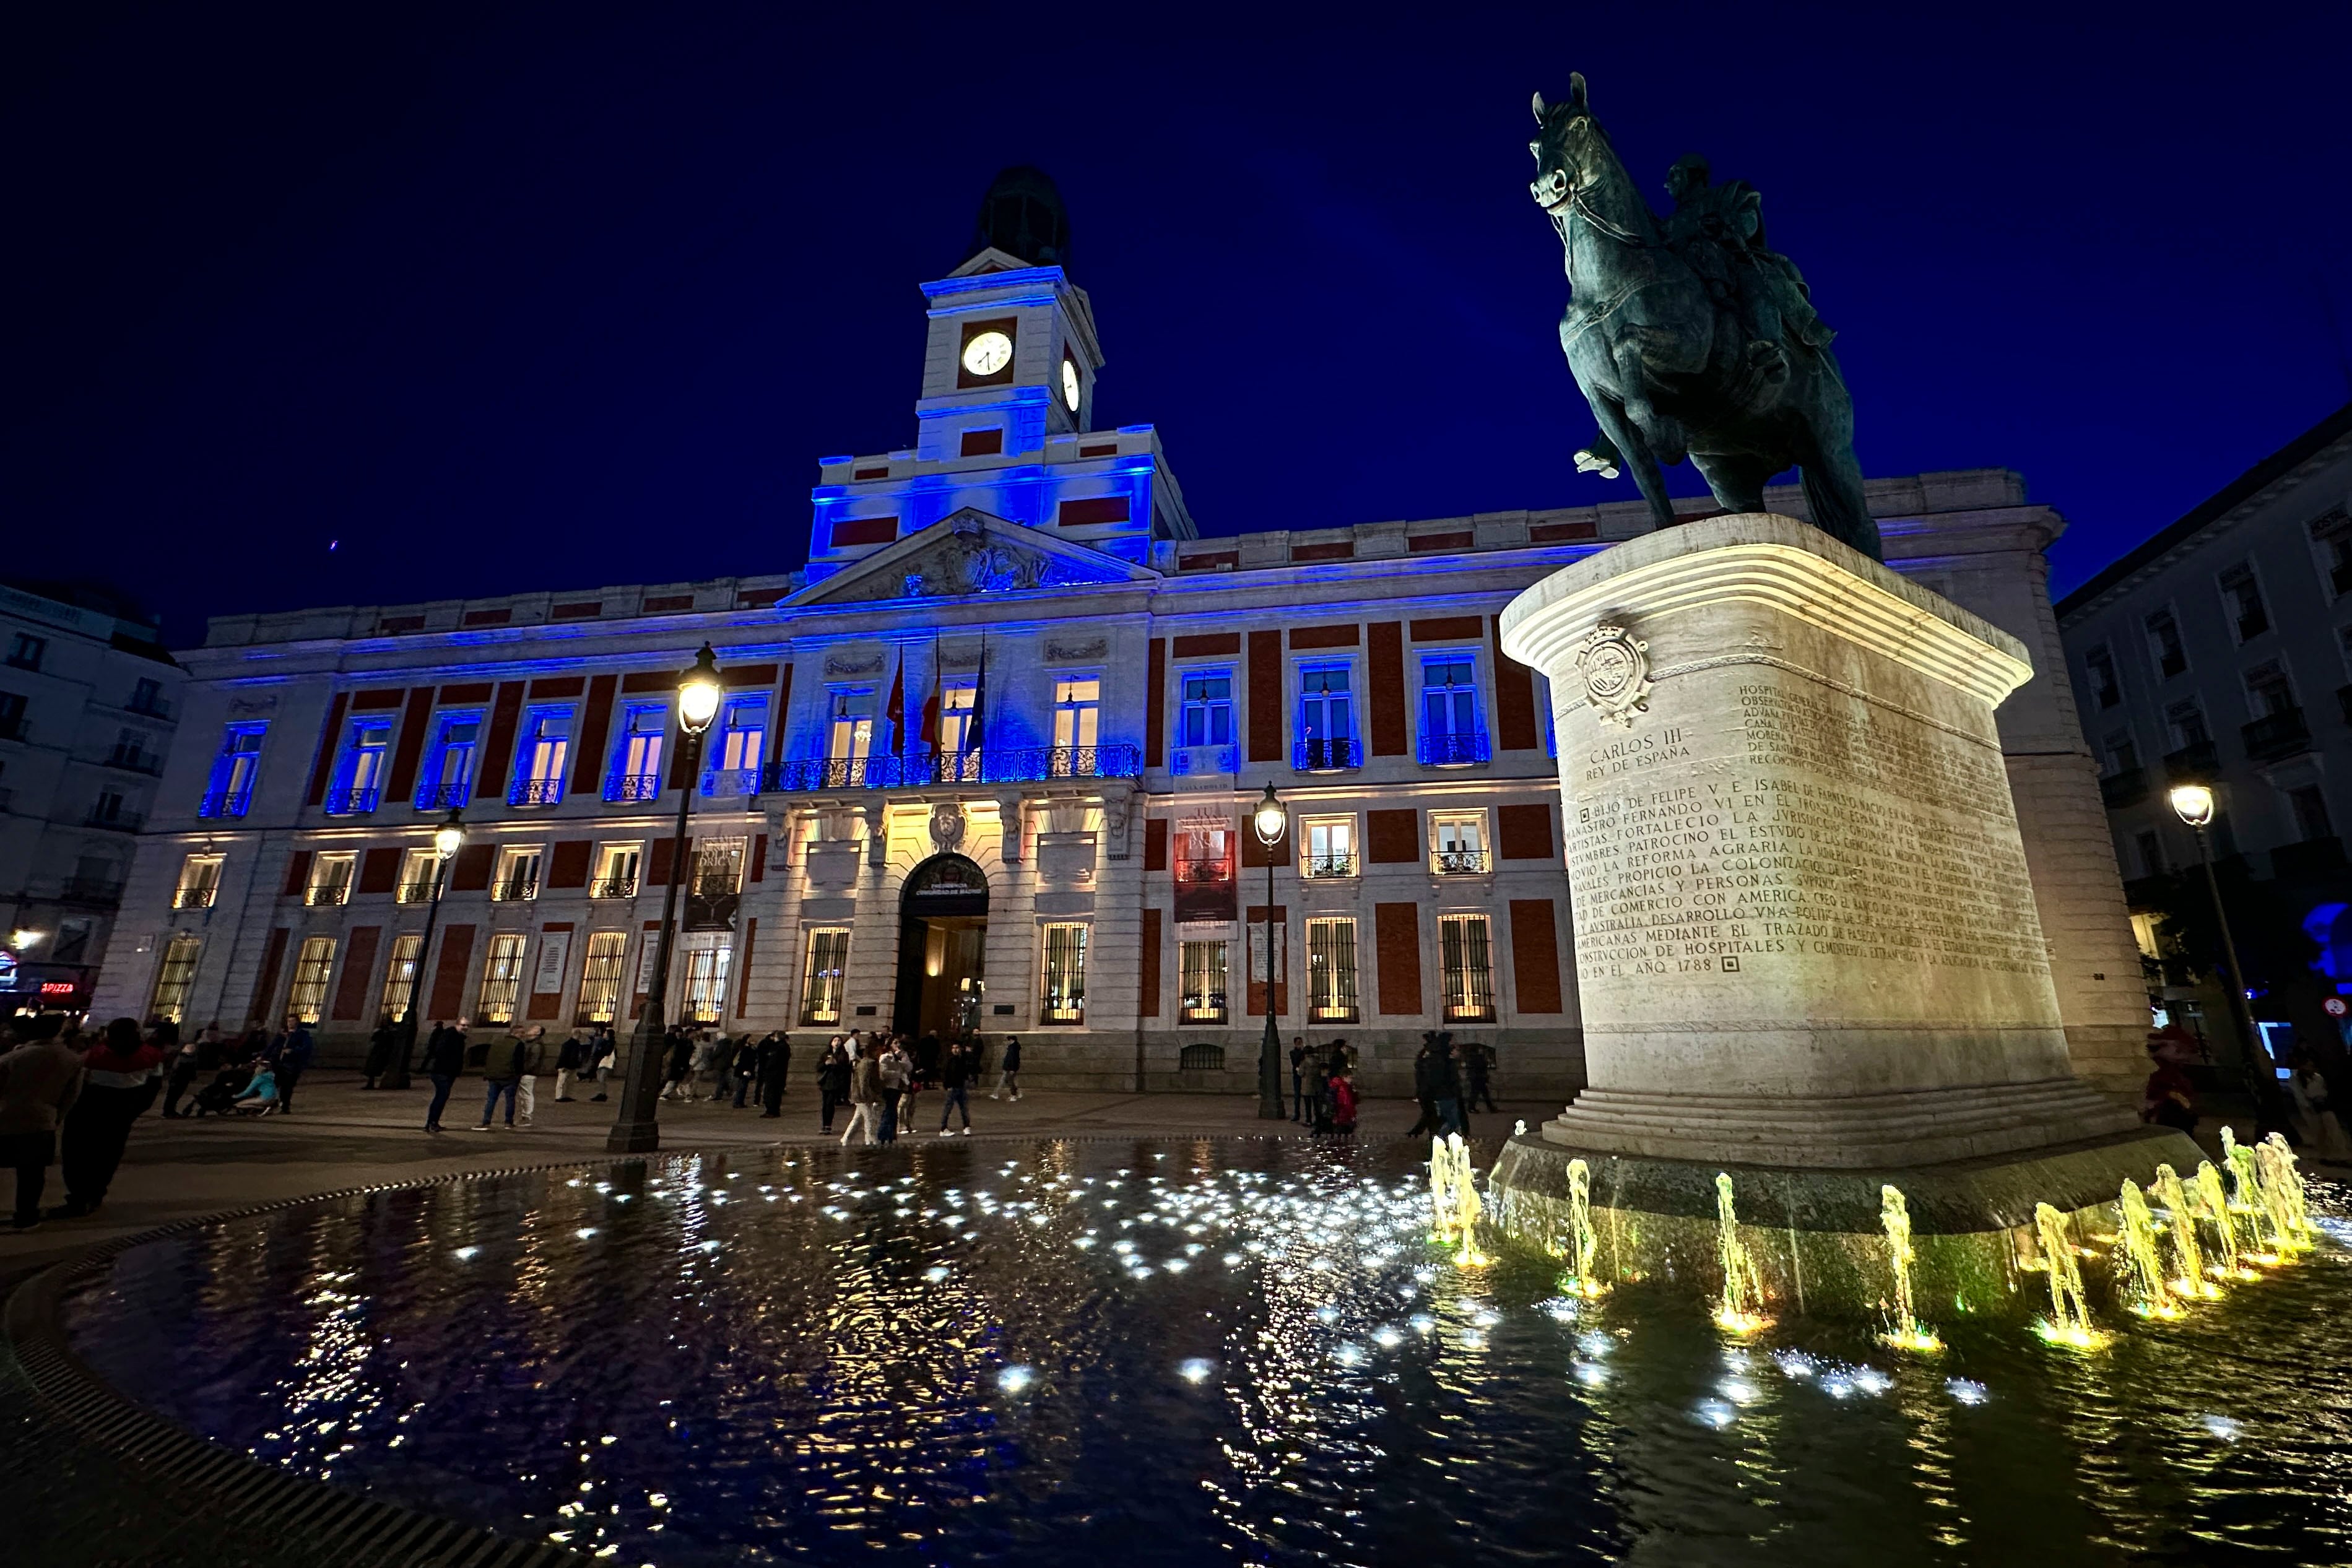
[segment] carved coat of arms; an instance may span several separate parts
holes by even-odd
[[[1631,635],[1625,628],[1604,622],[1594,627],[1576,653],[1576,664],[1583,683],[1586,699],[1601,719],[1631,729],[1636,715],[1647,711],[1647,697],[1653,685],[1648,675],[1645,642]]]
[[[931,813],[929,825],[929,835],[938,850],[944,852],[954,851],[960,844],[965,833],[965,815],[961,805],[954,803],[941,803],[935,806]]]

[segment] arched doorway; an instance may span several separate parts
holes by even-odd
[[[984,988],[984,947],[989,900],[987,876],[976,863],[961,854],[941,853],[922,863],[908,876],[902,894],[900,946],[892,1024],[894,1032],[946,1039],[960,1029],[979,1029]]]

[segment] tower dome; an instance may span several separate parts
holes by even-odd
[[[1035,167],[1023,165],[1007,168],[996,176],[982,202],[968,257],[990,246],[1034,266],[1068,266],[1069,227],[1066,211],[1053,180]]]

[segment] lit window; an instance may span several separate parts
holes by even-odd
[[[473,784],[481,719],[478,712],[441,715],[427,758],[415,803],[419,810],[462,808],[469,800]]]
[[[310,905],[341,905],[348,901],[353,883],[356,865],[356,854],[349,852],[320,853],[313,860],[304,902]]]
[[[722,937],[707,945],[689,948],[687,954],[687,972],[685,983],[685,1016],[693,1022],[716,1023],[723,1018],[730,951]]]
[[[172,904],[176,909],[211,908],[216,901],[224,865],[224,856],[217,854],[192,854],[185,857]]]
[[[1495,1018],[1489,920],[1485,915],[1442,915],[1439,924],[1445,1018],[1447,1021],[1486,1021]]]
[[[1487,761],[1489,751],[1478,705],[1475,661],[1465,653],[1427,658],[1423,663],[1423,686],[1420,760],[1425,765],[1443,767],[1463,766]]]
[[[693,894],[706,898],[723,896],[740,892],[747,841],[739,836],[698,841],[694,847],[694,868],[688,888]]]
[[[1344,664],[1305,667],[1300,671],[1301,702],[1295,766],[1298,770],[1315,772],[1341,770],[1360,765],[1360,754],[1355,737],[1351,667]]]
[[[532,712],[526,720],[517,773],[509,797],[511,805],[545,805],[561,803],[572,716],[569,708]]]
[[[391,727],[388,719],[364,718],[353,721],[346,747],[338,766],[337,783],[328,792],[324,804],[325,814],[335,816],[364,814],[374,811],[379,805],[390,747]]]
[[[735,698],[726,705],[709,751],[713,762],[706,771],[702,786],[705,795],[722,798],[756,794],[761,786],[760,775],[768,727],[768,699],[764,694]]]
[[[1084,1016],[1086,959],[1089,927],[1084,923],[1051,924],[1043,928],[1045,955],[1042,1018],[1048,1023],[1082,1024]]]
[[[1351,816],[1303,819],[1306,860],[1303,870],[1308,877],[1349,877],[1358,873],[1354,837],[1355,819]]]
[[[316,1024],[321,1016],[337,944],[333,937],[313,936],[305,939],[298,956],[287,1010],[303,1024]]]
[[[480,987],[477,1019],[488,1023],[505,1024],[513,1020],[520,992],[528,939],[522,933],[502,933],[492,936]]]
[[[1234,880],[1234,836],[1229,823],[1219,819],[1203,817],[1185,820],[1179,826],[1176,837],[1177,859],[1175,876],[1180,883],[1229,883]]]
[[[875,698],[871,690],[836,690],[831,694],[830,715],[826,758],[840,762],[863,761],[870,755]]]
[[[500,852],[497,873],[490,890],[493,899],[504,901],[535,900],[540,890],[541,850],[537,846],[504,848]]]
[[[1093,753],[1098,742],[1100,681],[1094,678],[1057,679],[1055,688],[1054,740],[1055,754],[1048,768],[1053,777],[1092,776],[1095,763]]]
[[[849,927],[815,927],[808,932],[800,1022],[804,1028],[837,1024],[842,1016],[846,955],[850,937]]]
[[[641,845],[635,842],[603,844],[599,846],[597,866],[590,891],[591,898],[627,898],[635,896],[639,887]]]
[[[1322,1021],[1353,1021],[1357,1016],[1357,975],[1354,919],[1313,919],[1307,922],[1309,1008],[1311,1019]]]
[[[969,675],[945,677],[939,691],[938,750],[946,760],[940,781],[977,781],[981,777],[980,753],[982,740],[979,727],[977,677]]]
[[[1181,681],[1179,744],[1187,747],[1204,746],[1224,747],[1234,743],[1232,676],[1227,671],[1202,671],[1186,674]]]
[[[633,705],[626,710],[605,791],[605,800],[613,802],[645,801],[656,800],[662,790],[660,767],[667,720],[667,708],[660,705]]]
[[[205,817],[242,817],[247,812],[257,771],[258,758],[267,727],[265,723],[239,723],[227,726],[198,815]]]
[[[1223,941],[1181,942],[1180,946],[1180,970],[1181,977],[1180,1020],[1184,1023],[1223,1024],[1228,1019],[1227,978],[1227,943]]]
[[[1439,874],[1473,874],[1488,870],[1484,810],[1431,813],[1433,841],[1432,869]]]
[[[192,931],[174,934],[166,945],[156,975],[148,1013],[149,1018],[168,1020],[176,1024],[184,1020],[195,974],[202,939]]]
[[[422,933],[403,933],[394,937],[386,968],[379,1013],[382,1017],[393,1022],[404,1022],[414,1000],[417,970],[423,939]]]
[[[589,934],[575,1017],[581,1023],[610,1023],[615,1021],[627,936],[624,931],[599,931]]]
[[[395,894],[396,901],[401,904],[415,904],[426,902],[432,899],[444,862],[430,848],[411,848],[404,851]]]

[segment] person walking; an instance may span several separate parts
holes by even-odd
[[[1412,1064],[1414,1096],[1420,1109],[1420,1117],[1405,1135],[1412,1138],[1425,1134],[1443,1137],[1444,1129],[1438,1107],[1438,1098],[1441,1091],[1440,1059],[1436,1051],[1434,1031],[1424,1031]]]
[[[1309,1112],[1305,1087],[1305,1081],[1309,1053],[1304,1036],[1295,1036],[1289,1053],[1293,1109],[1292,1121],[1304,1124],[1309,1120]]]
[[[1448,1132],[1457,1133],[1466,1139],[1471,1136],[1465,1076],[1464,1052],[1469,1048],[1465,1045],[1457,1045],[1447,1031],[1439,1034],[1439,1044],[1445,1056],[1444,1092],[1439,1107],[1449,1118]]]
[[[187,1113],[180,1109],[180,1103],[196,1079],[206,1071],[217,1071],[222,1059],[222,1048],[216,1026],[205,1025],[193,1039],[183,1042],[168,1067],[164,1103],[162,1113],[167,1119],[179,1119]]]
[[[836,1036],[829,1045],[817,1071],[818,1086],[820,1091],[822,1132],[830,1136],[837,1107],[846,1098],[850,1085],[850,1068],[845,1049],[840,1038]]]
[[[850,1069],[848,1092],[853,1115],[841,1139],[845,1147],[863,1126],[866,1144],[870,1146],[877,1141],[881,1099],[884,1092],[878,1057],[869,1054],[860,1058]]]
[[[1330,1081],[1333,1107],[1333,1132],[1337,1137],[1353,1139],[1357,1127],[1358,1101],[1352,1079],[1352,1070],[1343,1061]]]
[[[759,1043],[755,1061],[762,1119],[779,1117],[790,1053],[789,1040],[779,1032],[772,1031]]]
[[[586,1044],[581,1039],[576,1026],[567,1036],[558,1052],[555,1074],[556,1083],[555,1103],[570,1103],[573,1098],[569,1092],[573,1083],[581,1077],[585,1062]]]
[[[616,1055],[615,1039],[610,1026],[600,1024],[589,1052],[590,1068],[596,1081],[597,1092],[590,1098],[596,1103],[607,1100],[609,1081],[614,1071]]]
[[[544,1025],[540,1025],[518,1031],[516,1108],[519,1112],[520,1125],[532,1125],[535,1109],[535,1082],[544,1061]]]
[[[760,1057],[758,1047],[748,1032],[733,1045],[733,1068],[735,1078],[734,1108],[745,1108],[759,1070]]]
[[[487,1091],[482,1120],[474,1130],[490,1131],[494,1113],[502,1097],[506,1103],[505,1124],[509,1129],[515,1125],[517,1089],[523,1074],[523,1052],[526,1042],[511,1031],[494,1040],[485,1053],[482,1070]]]
[[[1021,1068],[1022,1046],[1017,1035],[1008,1036],[1002,1060],[1000,1082],[997,1090],[991,1092],[992,1100],[1006,1094],[1015,1103],[1021,1099],[1018,1077]]]
[[[1486,1111],[1498,1112],[1490,1092],[1490,1074],[1495,1059],[1491,1050],[1482,1042],[1469,1041],[1463,1046],[1465,1079],[1465,1110],[1476,1109],[1482,1102]]]
[[[881,1090],[879,1142],[887,1146],[895,1143],[900,1125],[910,1121],[914,1086],[913,1065],[903,1048],[903,1037],[892,1036],[876,1060]]]
[[[18,1026],[23,1042],[0,1056],[0,1155],[15,1171],[14,1229],[22,1232],[37,1228],[43,1218],[40,1204],[46,1186],[47,1167],[57,1157],[59,1126],[69,1115],[82,1089],[84,1061],[58,1040],[63,1019],[59,1014],[38,1015]]]
[[[423,1069],[435,1088],[424,1127],[431,1134],[442,1132],[442,1115],[455,1084],[464,1069],[467,1051],[465,1037],[458,1030],[436,1025],[431,1033],[423,1054]]]
[[[685,1100],[691,1097],[691,1090],[688,1081],[693,1068],[693,1044],[683,1031],[672,1030],[666,1036],[667,1061],[665,1066],[665,1083],[659,1098],[666,1100]]]
[[[308,1026],[298,1017],[289,1014],[287,1019],[287,1030],[274,1046],[269,1059],[278,1086],[278,1110],[280,1114],[290,1113],[294,1089],[312,1060],[314,1046]]]
[[[98,1210],[124,1154],[131,1127],[153,1097],[164,1053],[143,1040],[136,1019],[125,1017],[109,1021],[100,1039],[84,1053],[82,1086],[60,1134],[59,1161],[66,1187],[66,1200],[51,1218],[77,1218]]]
[[[944,1092],[940,1136],[950,1135],[948,1124],[950,1113],[961,1114],[961,1135],[970,1135],[971,1126],[969,1109],[969,1085],[971,1075],[972,1055],[969,1046],[960,1040],[950,1045],[941,1064],[941,1082]]]
[[[372,1091],[379,1087],[377,1081],[387,1074],[398,1043],[398,1032],[391,1019],[386,1015],[370,1036],[370,1044],[363,1064],[363,1089]]]

